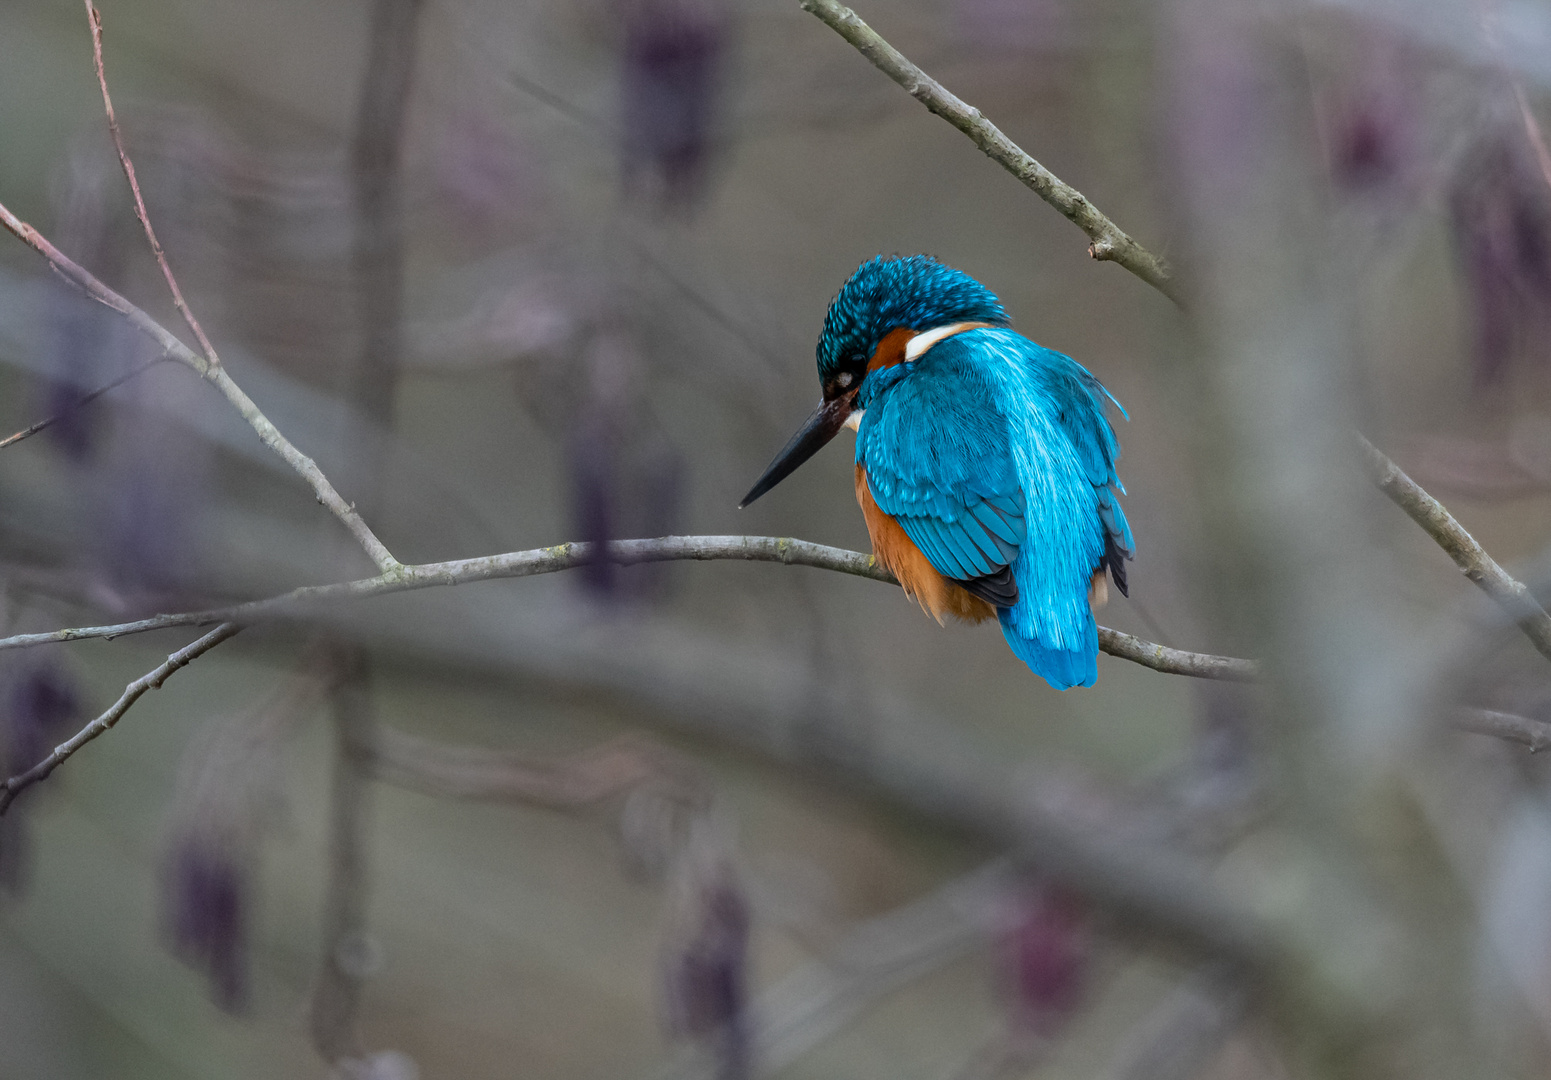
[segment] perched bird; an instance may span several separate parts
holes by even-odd
[[[1134,555],[1131,529],[1116,499],[1118,442],[1105,414],[1105,399],[1119,405],[1095,377],[1066,355],[1043,348],[1012,330],[999,299],[974,279],[927,256],[877,257],[865,263],[848,279],[828,309],[816,352],[823,400],[739,505],[746,507],[786,477],[847,426],[856,431],[855,487],[877,559],[939,624],[946,614],[975,623],[995,616],[1013,653],[1057,689],[1094,684],[1098,643],[1093,608],[1107,600],[1106,574],[1128,595],[1125,562]]]

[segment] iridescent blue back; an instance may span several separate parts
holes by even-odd
[[[1008,329],[993,326],[961,333],[935,344],[917,360],[869,374],[857,403],[864,410],[855,451],[880,510],[895,518],[940,574],[959,581],[989,578],[1008,566],[1017,588],[1016,602],[997,610],[1005,638],[1015,654],[1058,689],[1091,685],[1096,679],[1097,629],[1088,598],[1091,578],[1108,560],[1123,582],[1122,560],[1133,554],[1132,534],[1116,498],[1118,442],[1105,414],[1106,391],[1092,375],[1067,356],[1044,348]]]

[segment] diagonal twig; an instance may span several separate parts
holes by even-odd
[[[125,148],[106,81],[102,45],[102,19],[92,0],[85,0],[92,37],[94,65],[103,101],[110,134],[133,196],[135,212],[172,295],[175,305],[199,343],[206,359],[213,367],[221,364],[218,355],[185,300],[156,235],[138,184],[134,166]]]
[[[129,323],[160,346],[163,354],[184,364],[216,387],[268,447],[305,479],[321,504],[330,510],[347,528],[381,572],[392,573],[402,566],[356,512],[354,505],[345,501],[313,460],[295,447],[221,367],[192,350],[147,314],[69,258],[39,232],[0,203],[0,225],[42,256],[59,275],[90,298],[123,315]]]
[[[1079,191],[1065,183],[1006,136],[977,109],[958,98],[893,47],[849,8],[833,0],[801,0],[801,7],[827,24],[878,68],[929,109],[965,134],[985,153],[1081,229],[1090,238],[1089,254],[1096,260],[1115,262],[1177,303],[1183,302],[1164,262],[1117,226]]]
[[[1364,463],[1374,483],[1444,550],[1469,579],[1511,615],[1539,652],[1551,660],[1551,617],[1524,584],[1507,573],[1442,505],[1365,438],[1359,435],[1358,439]]]
[[[227,621],[187,646],[169,655],[163,663],[127,685],[123,693],[114,704],[67,741],[56,747],[49,756],[25,772],[8,778],[0,787],[0,814],[4,813],[20,792],[47,778],[55,769],[83,746],[113,727],[136,701],[148,691],[160,688],[170,676],[200,656],[237,634],[242,628],[241,624]]]
[[[0,450],[24,440],[46,429],[107,393],[169,358],[164,354],[147,360],[104,385],[85,394],[60,411],[12,435],[0,440]]]
[[[581,810],[609,800],[655,778],[666,778],[687,789],[695,785],[688,768],[660,749],[638,739],[622,738],[564,758],[543,760],[526,755],[440,743],[381,726],[368,760],[377,778],[400,787],[444,798],[504,801],[562,810]]]

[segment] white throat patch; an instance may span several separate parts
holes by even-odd
[[[914,336],[905,345],[905,361],[914,361],[939,342],[966,330],[979,327],[986,324],[973,322],[959,322],[937,327]]]

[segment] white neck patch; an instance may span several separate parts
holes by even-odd
[[[912,337],[906,344],[905,353],[905,361],[912,361],[918,358],[940,341],[964,331],[986,325],[982,323],[965,321],[940,326]]]

